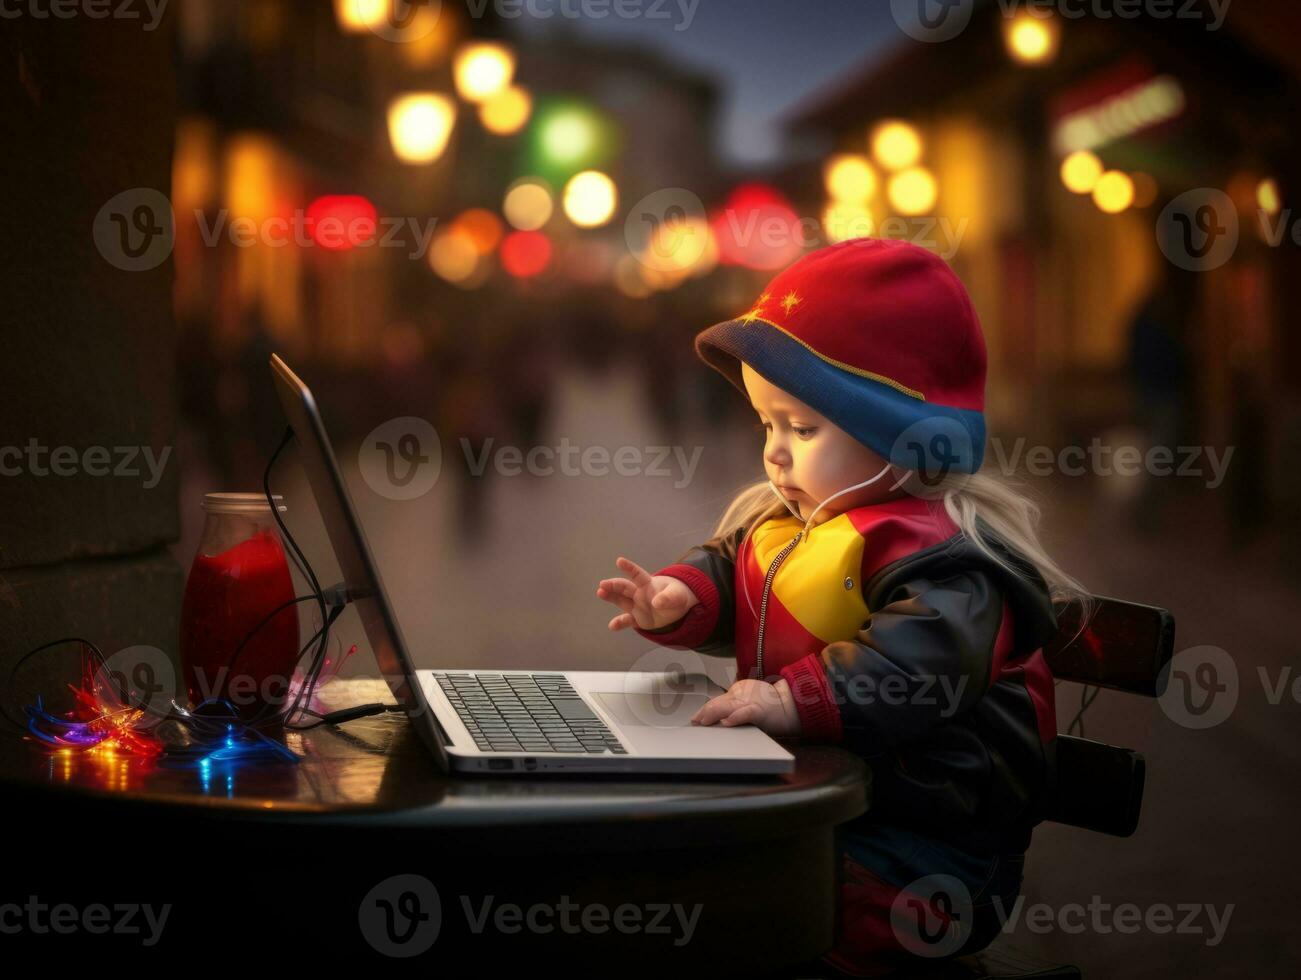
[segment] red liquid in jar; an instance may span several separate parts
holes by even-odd
[[[181,615],[181,658],[189,697],[193,706],[211,697],[226,697],[244,717],[262,711],[268,703],[282,710],[299,649],[298,607],[291,605],[276,615],[245,642],[232,671],[229,666],[241,642],[273,610],[294,598],[294,588],[280,539],[267,530],[260,530],[247,540],[215,556],[197,554],[187,580]]]

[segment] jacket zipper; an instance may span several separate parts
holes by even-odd
[[[802,528],[787,545],[780,551],[771,564],[767,572],[762,595],[756,645],[757,675],[759,680],[764,680],[763,663],[763,642],[767,607],[773,579],[779,566],[799,542],[804,532]]]

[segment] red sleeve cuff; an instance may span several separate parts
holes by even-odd
[[[801,736],[811,738],[825,738],[839,742],[843,736],[839,709],[828,681],[822,659],[819,654],[810,654],[781,669],[780,674],[787,682],[793,696],[801,722]]]
[[[717,588],[709,577],[693,566],[679,563],[667,567],[652,574],[674,577],[684,582],[695,594],[699,600],[677,623],[658,631],[648,631],[634,626],[635,631],[644,638],[664,646],[692,649],[703,645],[714,631],[718,618],[720,601]]]

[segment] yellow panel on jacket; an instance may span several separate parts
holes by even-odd
[[[826,643],[852,638],[870,618],[859,579],[863,560],[864,538],[847,513],[843,513],[814,527],[784,559],[773,579],[772,592],[790,614],[811,634]],[[803,526],[803,522],[793,516],[772,518],[755,529],[753,536],[754,554],[759,566],[758,580],[762,582],[776,557]],[[757,606],[761,596],[751,597]]]

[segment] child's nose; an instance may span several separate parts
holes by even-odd
[[[765,450],[765,459],[771,465],[779,467],[788,465],[790,458],[790,454],[781,443],[774,440]]]

